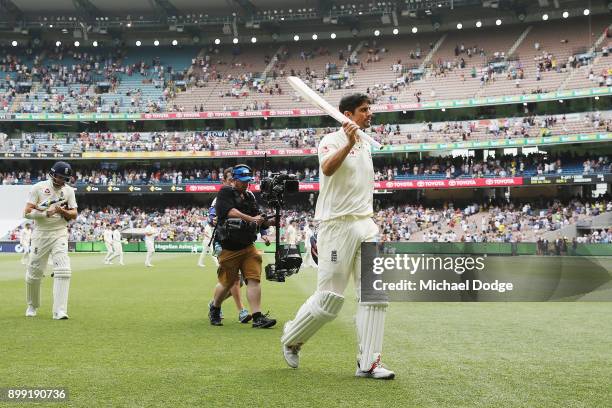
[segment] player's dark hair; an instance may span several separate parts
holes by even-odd
[[[223,181],[227,181],[230,177],[231,178],[233,171],[233,167],[229,167],[225,169],[224,168],[223,175]]]
[[[345,96],[340,100],[339,107],[340,112],[343,113],[347,111],[354,113],[355,109],[356,109],[365,102],[371,103],[370,99],[366,94],[360,93],[356,93],[349,95]]]

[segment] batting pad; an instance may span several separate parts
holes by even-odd
[[[359,350],[358,359],[360,370],[364,371],[368,371],[374,368],[374,364],[380,361],[382,350],[385,316],[388,303],[367,303],[359,303],[356,318],[356,323],[359,346]]]
[[[335,318],[342,307],[344,300],[343,296],[330,291],[316,292],[301,306],[294,320],[287,323],[283,334],[281,338],[281,343],[287,346],[291,346],[302,345],[320,329],[325,324]]]
[[[112,244],[106,243],[105,241],[106,251],[107,252],[105,257],[105,261],[108,261],[111,256],[113,255],[114,251]]]
[[[40,291],[41,279],[44,273],[44,267],[41,267],[39,259],[34,259],[27,265],[26,272],[26,301],[28,305],[37,308],[40,306]]]
[[[53,296],[53,312],[56,313],[61,313],[59,312],[67,313],[68,296],[70,283],[70,278],[60,277],[56,276],[54,277]]]
[[[40,291],[41,279],[26,279],[26,299],[27,305],[36,308],[40,308]]]
[[[117,243],[113,243],[112,247],[113,251],[111,255],[108,259],[109,262],[114,260],[115,258],[119,257],[120,264],[121,263],[123,263],[123,252],[122,245],[121,243],[115,244]]]
[[[53,274],[54,278],[53,295],[53,312],[58,313],[62,312],[67,313],[68,296],[69,290],[71,273],[70,262],[67,254],[63,253],[59,253],[54,255],[54,263]]]

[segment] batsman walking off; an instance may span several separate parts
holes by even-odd
[[[320,193],[316,204],[315,219],[320,223],[317,242],[318,250],[318,279],[316,292],[302,305],[294,319],[286,323],[281,340],[285,360],[290,367],[297,368],[299,364],[299,355],[301,348],[323,325],[336,317],[344,302],[344,292],[351,277],[357,292],[358,305],[356,323],[359,347],[357,358],[356,376],[377,379],[393,379],[395,374],[383,366],[381,359],[385,315],[388,303],[360,303],[361,243],[377,241],[378,228],[372,219],[373,209],[374,174],[370,144],[359,138],[356,130],[369,128],[372,115],[368,97],[363,94],[354,94],[341,98],[339,110],[353,122],[344,123],[341,130],[325,135],[319,144],[318,151],[320,167]]]
[[[50,172],[48,180],[39,182],[32,187],[24,212],[25,218],[35,221],[35,226],[31,244],[31,253],[28,260],[26,275],[26,298],[27,304],[26,317],[33,317],[37,315],[37,310],[40,306],[40,285],[47,263],[48,258],[51,257],[53,268],[53,319],[58,320],[68,319],[68,297],[71,274],[70,260],[68,256],[68,234],[67,225],[69,221],[77,217],[77,206],[74,189],[66,184],[72,178],[72,170],[69,164],[61,161],[54,164]]]

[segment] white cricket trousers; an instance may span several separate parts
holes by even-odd
[[[112,254],[108,260],[109,262],[113,260],[118,257],[119,257],[119,263],[122,264],[124,263],[124,255],[123,251],[122,244],[121,242],[113,242],[112,246],[112,250],[113,250]]]
[[[145,241],[147,252],[145,260],[145,264],[146,266],[151,265],[151,262],[154,251],[155,253],[154,243]]]
[[[26,275],[26,300],[28,305],[37,308],[40,306],[40,283],[47,265],[47,260],[51,257],[53,267],[54,283],[53,293],[54,293],[53,313],[67,313],[68,294],[71,274],[71,269],[70,260],[68,256],[68,237],[67,228],[62,230],[54,231],[43,231],[37,230],[33,233],[31,245],[31,250]]]
[[[317,241],[318,253],[318,291],[331,291],[338,294],[343,295],[349,281],[352,276],[357,294],[357,300],[360,296],[361,254],[361,242],[376,242],[379,230],[372,218],[367,217],[344,216],[320,223]]]
[[[106,250],[105,262],[108,262],[113,255],[113,246],[112,242],[108,242],[106,241],[104,242],[106,249]]]
[[[207,238],[202,241],[202,249],[201,253],[199,257],[198,264],[203,264],[205,259],[206,255],[211,254],[212,256],[212,245],[208,245],[210,241],[210,238]]]

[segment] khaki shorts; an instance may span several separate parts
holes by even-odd
[[[262,257],[253,244],[241,250],[231,250],[223,249],[219,256],[218,280],[225,287],[231,287],[239,278],[239,271],[241,272],[244,279],[247,283],[250,280],[260,281],[262,269]]]

